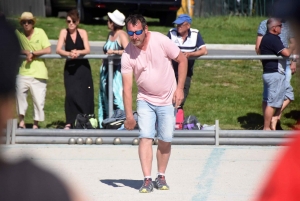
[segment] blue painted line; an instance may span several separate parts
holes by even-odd
[[[200,176],[197,178],[198,184],[196,187],[198,192],[197,194],[193,196],[192,200],[195,201],[206,201],[211,190],[213,183],[214,178],[216,174],[215,174],[217,170],[221,160],[221,158],[225,152],[226,148],[214,148],[206,162],[206,163]]]

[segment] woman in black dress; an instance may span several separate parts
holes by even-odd
[[[70,129],[75,121],[76,115],[80,113],[85,114],[94,114],[94,91],[90,65],[88,59],[77,59],[77,57],[81,55],[85,55],[90,53],[90,47],[88,41],[88,36],[86,31],[78,28],[79,20],[79,15],[77,10],[72,10],[68,12],[66,22],[67,20],[68,28],[66,29],[62,29],[58,40],[56,52],[61,55],[70,57],[66,61],[64,71],[64,82],[66,93],[65,102],[65,106],[66,122],[65,129]],[[62,49],[63,45],[65,45],[65,50]]]

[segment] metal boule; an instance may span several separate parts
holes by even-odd
[[[137,138],[133,139],[133,140],[132,144],[135,145],[139,145],[139,140],[140,139]]]
[[[154,144],[157,145],[158,145],[158,141],[157,137],[154,141]]]
[[[76,144],[76,140],[74,138],[70,138],[68,142],[70,144]]]
[[[118,145],[121,144],[121,139],[117,137],[117,138],[114,139],[113,143],[114,145]]]
[[[95,144],[99,145],[103,143],[103,142],[102,138],[96,138],[95,143]]]
[[[89,144],[89,145],[93,144],[93,142],[92,138],[86,138],[85,143],[85,144]]]
[[[77,144],[81,144],[79,145],[83,144],[83,139],[82,138],[78,138],[77,140]]]

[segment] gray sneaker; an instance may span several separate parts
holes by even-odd
[[[151,178],[145,178],[143,184],[139,190],[140,193],[151,193],[153,190],[153,183]]]
[[[169,187],[166,182],[165,176],[161,175],[157,175],[159,176],[155,179],[156,183],[156,186],[158,190],[169,190]]]

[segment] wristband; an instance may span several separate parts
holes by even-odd
[[[295,55],[295,54],[291,56],[292,60],[292,62],[297,62],[297,61],[299,57],[299,55]]]

